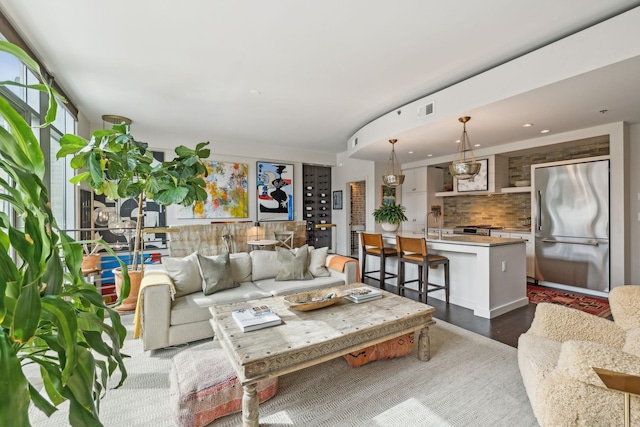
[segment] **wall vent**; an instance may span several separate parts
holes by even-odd
[[[352,140],[351,148],[353,148],[357,147],[358,143],[358,139],[357,137]]]
[[[434,103],[433,101],[425,105],[421,106],[417,108],[417,117],[419,118],[423,118],[428,116],[434,114]]]

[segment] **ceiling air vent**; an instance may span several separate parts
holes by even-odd
[[[423,118],[433,114],[434,112],[434,102],[431,102],[427,104],[419,107],[418,106],[417,113],[417,117],[419,118]]]

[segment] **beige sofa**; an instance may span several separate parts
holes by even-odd
[[[326,277],[314,277],[310,280],[294,280],[280,281],[275,279],[281,266],[275,251],[256,250],[249,253],[238,253],[230,254],[231,273],[240,286],[206,295],[202,290],[187,294],[174,296],[175,292],[174,282],[161,265],[147,267],[141,287],[139,312],[144,350],[151,350],[212,337],[214,333],[209,322],[211,315],[208,307],[218,304],[232,303],[329,287],[356,282],[358,266],[354,260],[334,255],[319,258],[323,261],[321,266],[310,265],[308,269],[326,267]]]
[[[518,339],[518,361],[523,381],[535,415],[541,426],[623,426],[624,404],[623,393],[607,389],[594,371],[593,367],[640,376],[640,286],[619,286],[610,291],[609,299],[614,321],[598,317],[559,305],[542,303],[537,306],[534,320],[529,330]],[[631,396],[631,425],[640,425],[640,396]]]

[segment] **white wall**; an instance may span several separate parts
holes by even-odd
[[[343,210],[332,210],[332,222],[337,225],[334,229],[337,249],[336,252],[340,254],[350,254],[350,193],[349,182],[365,181],[366,191],[366,229],[372,229],[374,225],[373,218],[370,214],[374,209],[379,200],[376,200],[376,189],[378,186],[376,179],[376,170],[374,162],[347,158],[346,152],[337,154],[336,159],[337,166],[332,167],[332,191],[343,190]]]
[[[640,285],[640,221],[638,221],[640,213],[640,168],[637,166],[640,162],[640,125],[629,126],[629,163],[633,166],[629,168],[628,186],[629,196],[629,224],[627,232],[628,242],[627,250],[629,254],[631,268],[629,278],[627,284]]]

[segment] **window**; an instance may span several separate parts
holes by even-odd
[[[36,90],[23,88],[15,86],[0,87],[0,95],[11,103],[14,108],[30,123],[43,150],[46,166],[45,185],[48,189],[52,210],[59,226],[64,229],[75,228],[76,220],[76,192],[74,186],[68,182],[75,172],[70,167],[68,158],[56,160],[56,153],[59,148],[59,141],[63,134],[76,132],[76,120],[64,105],[58,104],[57,118],[51,126],[39,129],[40,124],[44,122],[48,101],[47,94]],[[16,58],[11,55],[0,52],[0,80],[6,80],[30,84],[38,83],[34,74]],[[12,217],[8,203],[0,201],[0,209]],[[6,179],[6,173],[0,171],[0,177]],[[3,120],[0,116],[0,126],[6,126]]]

